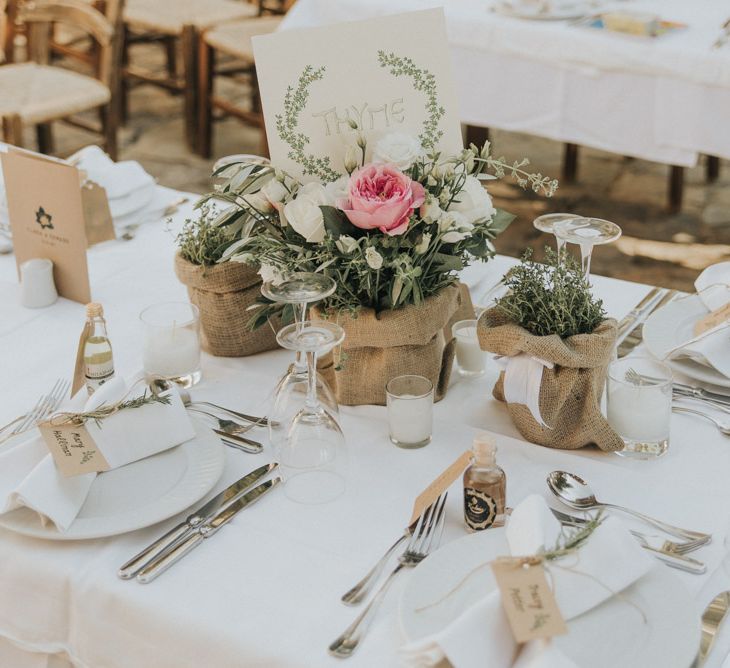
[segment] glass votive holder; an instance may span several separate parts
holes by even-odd
[[[468,377],[475,377],[482,376],[485,371],[486,354],[480,347],[477,334],[477,320],[473,319],[457,321],[452,327],[452,333],[455,338],[456,344],[456,356],[460,375]]]
[[[637,459],[653,459],[664,454],[668,450],[672,401],[672,371],[664,362],[645,357],[633,357],[616,360],[608,366],[607,391],[607,418],[610,425],[624,441],[624,448],[616,454]]]
[[[199,381],[201,377],[200,359],[201,353],[199,330],[199,311],[195,305],[185,302],[167,302],[149,306],[140,313],[140,319],[143,325],[143,368],[148,381],[155,378],[162,378],[174,381],[184,387],[190,387]]]
[[[423,447],[431,441],[433,418],[433,384],[427,378],[416,375],[403,375],[391,379],[386,386],[387,405],[390,440],[398,447],[411,449]]]

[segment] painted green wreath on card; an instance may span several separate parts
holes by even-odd
[[[280,138],[289,146],[288,157],[301,166],[305,175],[315,176],[326,182],[336,181],[342,175],[334,170],[328,156],[318,157],[306,152],[305,148],[311,139],[298,130],[299,118],[309,99],[309,88],[315,82],[324,79],[325,65],[315,69],[312,65],[306,65],[295,87],[288,85],[284,100],[284,113],[275,115],[276,128]],[[443,130],[439,129],[439,124],[446,111],[438,102],[436,77],[426,69],[419,68],[411,58],[397,56],[393,53],[386,53],[382,50],[377,52],[380,67],[386,68],[394,77],[407,76],[411,78],[413,89],[424,93],[426,97],[426,115],[419,138],[423,148],[433,148],[443,135]]]

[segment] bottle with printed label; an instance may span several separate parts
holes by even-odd
[[[464,512],[467,529],[471,532],[483,530],[492,526],[498,518],[502,520],[505,512],[506,490],[506,474],[496,463],[496,454],[497,448],[491,435],[481,432],[474,439],[472,449],[472,463],[466,470],[463,477],[464,487]]]
[[[86,307],[87,322],[85,330],[87,334],[83,349],[84,371],[87,390],[90,395],[103,384],[114,377],[114,364],[111,344],[109,340],[102,305],[98,303],[89,303]]]

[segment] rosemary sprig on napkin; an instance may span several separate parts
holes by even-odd
[[[124,400],[108,406],[103,404],[93,411],[83,412],[61,412],[52,416],[49,421],[55,425],[71,424],[80,425],[85,423],[92,419],[96,425],[101,428],[103,420],[123,410],[138,408],[146,405],[157,404],[171,405],[171,396],[168,394],[162,395],[148,394],[146,390],[143,394],[135,398]]]

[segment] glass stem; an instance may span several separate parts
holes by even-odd
[[[301,334],[304,322],[306,321],[307,302],[301,302],[293,305],[294,311],[294,320],[297,327],[297,335]],[[294,366],[297,373],[305,373],[307,366],[305,359],[304,354],[301,350],[297,350]]]
[[[590,270],[591,260],[593,248],[593,244],[580,244],[581,254],[581,267],[586,281],[589,282],[590,276]]]
[[[307,390],[306,407],[310,413],[314,413],[319,412],[320,408],[317,393],[317,369],[316,365],[317,361],[317,356],[315,351],[308,351],[306,354],[307,368]]]
[[[557,250],[558,256],[558,260],[562,262],[563,257],[566,249],[566,241],[560,237],[556,236]]]

